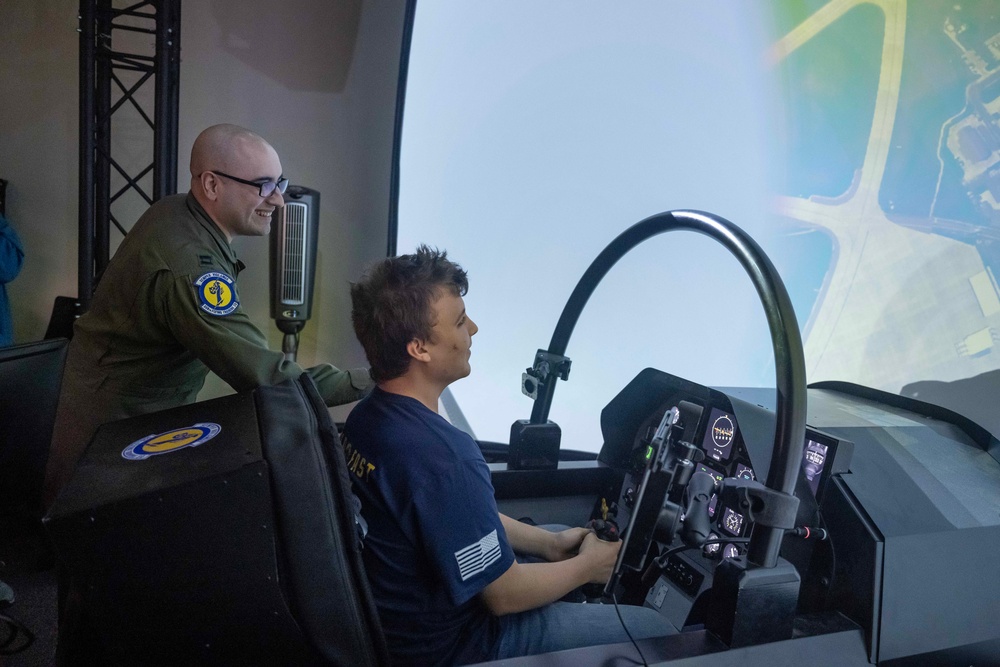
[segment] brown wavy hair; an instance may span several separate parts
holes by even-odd
[[[421,244],[413,254],[387,258],[371,266],[358,282],[351,284],[352,320],[355,333],[363,347],[370,365],[372,378],[379,383],[404,375],[409,367],[410,358],[406,348],[409,342],[415,339],[429,341],[434,323],[431,319],[431,306],[442,289],[451,290],[456,296],[464,296],[468,289],[467,273],[457,264],[447,259],[447,252]]]

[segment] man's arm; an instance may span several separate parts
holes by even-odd
[[[326,363],[306,370],[286,359],[281,352],[269,349],[264,335],[240,308],[228,315],[215,316],[200,312],[194,289],[187,277],[178,277],[164,273],[161,277],[166,279],[163,318],[179,342],[201,359],[206,365],[237,391],[247,390],[263,385],[277,384],[306,372],[313,377],[325,402],[329,405],[336,405],[358,400],[371,385],[371,379],[366,369],[342,370]]]
[[[550,562],[561,561],[576,555],[585,536],[591,532],[584,528],[571,528],[563,531],[553,532],[515,520],[500,513],[499,515],[511,547],[517,553],[539,557]]]
[[[605,583],[610,577],[622,542],[604,542],[587,530],[586,534],[579,546],[579,552],[576,556],[555,562],[521,564],[515,561],[505,573],[484,588],[480,596],[493,615],[502,615],[534,609],[557,600],[569,592],[586,583]],[[523,532],[515,526],[514,531],[518,538],[508,537],[513,547],[516,539],[532,538],[532,531]],[[505,528],[512,520],[501,515]]]

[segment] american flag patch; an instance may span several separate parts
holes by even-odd
[[[459,566],[461,581],[465,581],[471,577],[482,572],[488,567],[500,559],[501,551],[497,531],[493,531],[478,541],[454,553]]]

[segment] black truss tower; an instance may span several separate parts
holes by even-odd
[[[113,212],[113,205],[138,196],[148,204],[176,191],[180,52],[180,0],[80,0],[80,108],[79,239],[78,310],[86,311],[97,283],[107,265],[110,253],[112,223],[123,236],[128,232]],[[136,126],[151,130],[151,144],[143,154],[133,137]],[[126,128],[128,142],[115,142],[111,132],[116,128]]]

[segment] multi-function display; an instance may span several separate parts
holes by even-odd
[[[714,407],[710,412],[709,422],[703,440],[703,448],[708,456],[716,461],[725,462],[731,458],[737,434],[737,424],[734,416]]]

